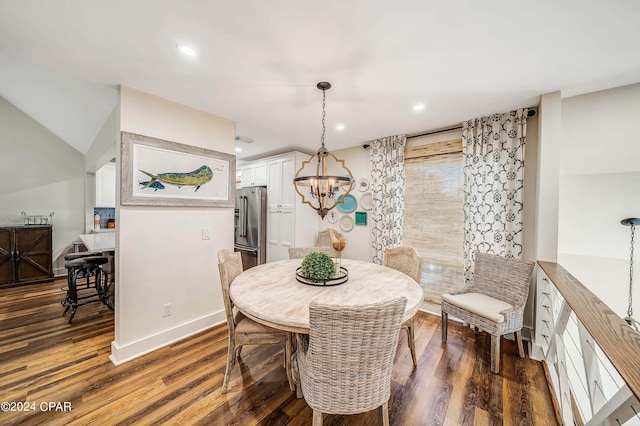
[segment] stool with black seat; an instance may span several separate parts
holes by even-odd
[[[111,302],[108,287],[108,273],[103,269],[103,265],[108,263],[108,258],[100,253],[74,253],[65,255],[65,267],[68,271],[68,281],[66,297],[61,303],[65,308],[63,316],[71,309],[71,315],[68,322],[71,324],[78,307],[88,303],[100,301],[104,303],[109,309],[113,310],[113,306]]]

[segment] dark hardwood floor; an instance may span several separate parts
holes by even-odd
[[[114,366],[108,358],[113,334],[113,313],[99,302],[80,307],[71,326],[62,315],[63,279],[50,283],[0,289],[0,401],[14,403],[0,413],[0,424],[95,425],[115,424],[242,425],[310,425],[312,412],[303,399],[298,399],[288,388],[282,360],[282,350],[276,346],[247,346],[232,374],[227,395],[220,394],[226,359],[226,326],[219,326],[158,350],[119,366]],[[503,339],[501,374],[495,375],[490,372],[489,337],[453,323],[449,325],[449,343],[441,346],[440,317],[419,313],[416,317],[416,345],[419,367],[413,371],[405,333],[401,334],[393,375],[390,413],[391,425],[455,425],[492,424],[555,425],[556,421],[542,366],[538,362],[517,357],[515,345]],[[379,410],[352,416],[327,415],[324,419],[326,425],[376,425],[379,419]]]

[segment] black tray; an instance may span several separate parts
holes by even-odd
[[[310,278],[306,277],[301,274],[301,267],[296,268],[296,280],[302,283],[307,285],[320,286],[333,286],[343,284],[348,281],[348,271],[345,267],[340,267],[335,277],[327,279],[318,279]]]

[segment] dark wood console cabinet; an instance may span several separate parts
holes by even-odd
[[[0,226],[0,287],[11,286],[35,282],[51,280],[53,276],[52,253],[52,226]]]

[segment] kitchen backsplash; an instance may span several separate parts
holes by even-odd
[[[115,208],[94,208],[94,217],[97,212],[100,216],[100,227],[103,228],[107,228],[107,221],[110,219],[115,219]]]

